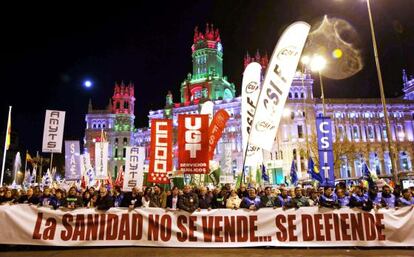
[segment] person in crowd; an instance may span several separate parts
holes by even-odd
[[[358,185],[354,187],[354,192],[351,197],[349,206],[352,208],[360,208],[360,209],[368,211],[372,209],[373,206],[371,200],[370,202],[366,193],[365,195],[363,190],[364,190],[363,186],[359,185]]]
[[[197,194],[196,194],[191,191],[191,187],[189,185],[185,185],[183,189],[183,194],[179,197],[178,204],[178,208],[181,210],[183,210],[191,213],[198,209],[199,207],[199,200]]]
[[[65,199],[65,204],[67,208],[72,209],[83,207],[83,203],[82,198],[77,195],[77,190],[75,186],[72,186],[69,190],[69,191]]]
[[[388,185],[384,185],[382,188],[381,199],[381,203],[382,207],[389,208],[395,208],[396,204],[396,200],[395,195],[392,194],[391,187]]]
[[[65,200],[63,196],[62,190],[61,189],[57,189],[55,192],[55,194],[51,201],[51,205],[55,210],[59,208],[60,207],[65,205]]]
[[[122,202],[124,197],[124,193],[121,191],[121,187],[119,186],[115,186],[114,188],[113,199],[114,203],[114,207],[121,207]]]
[[[238,190],[238,195],[240,199],[243,199],[244,197],[248,197],[249,194],[248,193],[246,189],[246,185],[242,184],[241,184],[240,188]]]
[[[337,187],[336,191],[337,199],[337,203],[339,208],[344,207],[348,207],[350,202],[350,197],[347,195],[346,194],[345,190],[341,187]]]
[[[150,207],[150,201],[152,192],[152,188],[150,187],[146,187],[143,194],[141,202],[142,202],[142,207],[146,208],[149,207]]]
[[[172,209],[177,209],[178,202],[179,196],[179,190],[177,186],[174,186],[171,191],[171,194],[167,196],[167,198],[166,207]]]
[[[381,202],[382,198],[381,193],[379,193],[378,187],[375,185],[371,185],[373,186],[369,187],[368,193],[367,195],[369,203],[370,206],[371,204],[373,208],[377,209],[381,207]]]
[[[8,189],[7,189],[2,193],[5,194],[1,197],[0,198],[0,204],[12,204],[17,200],[15,199],[17,198],[13,197],[12,190]]]
[[[31,188],[29,188],[26,193],[26,194],[21,196],[18,201],[20,203],[35,204],[39,204],[39,199],[38,197],[34,195],[34,190]]]
[[[398,203],[398,207],[410,206],[414,205],[414,198],[410,189],[408,188],[402,190],[402,197],[398,198],[397,205]]]
[[[248,197],[244,197],[241,202],[240,207],[241,208],[243,208],[251,210],[257,210],[260,208],[261,204],[260,198],[257,195],[256,189],[252,187],[253,188],[249,188],[248,193],[249,193]]]
[[[212,205],[213,209],[217,209],[226,208],[227,192],[226,188],[224,186],[221,190],[221,192],[218,188],[217,191],[214,195],[212,201]]]
[[[91,196],[93,196],[95,193],[95,188],[93,187],[89,187],[88,190]]]
[[[142,205],[142,196],[139,192],[138,188],[134,187],[135,188],[132,188],[131,192],[127,192],[125,193],[121,203],[120,207],[129,207],[127,208],[132,209],[143,206]]]
[[[92,196],[91,196],[89,191],[87,189],[83,194],[82,198],[83,202],[83,206],[88,207],[89,207],[89,204],[92,198]]]
[[[292,203],[293,207],[297,209],[297,208],[310,206],[308,198],[302,195],[302,188],[298,186],[298,187],[295,188],[295,197],[292,198]]]
[[[270,186],[266,186],[268,187],[265,187],[264,194],[261,198],[261,207],[274,207],[275,205],[275,198],[272,194],[272,188]]]
[[[326,186],[325,185],[323,194],[321,195],[319,199],[319,203],[321,207],[331,208],[335,208],[338,207],[337,202],[337,200],[335,195],[333,192],[332,187],[328,186]]]
[[[229,191],[231,192],[229,197],[227,198],[226,203],[226,207],[232,209],[238,209],[240,207],[241,201],[241,200],[238,195],[236,190],[232,189],[234,190]]]
[[[113,198],[109,193],[106,187],[101,187],[99,190],[99,195],[96,201],[95,207],[96,205],[97,210],[104,210],[104,211],[108,210],[112,207],[114,206],[114,202]],[[93,199],[92,201],[94,201]]]
[[[163,192],[163,190],[159,185],[155,185],[153,188],[152,192],[150,195],[150,200],[149,207],[153,207],[164,208],[166,207],[166,196]]]
[[[201,187],[199,191],[199,196],[198,194],[199,202],[199,210],[204,209],[210,210],[212,207],[212,198],[213,198],[210,193],[207,189],[206,187]]]
[[[288,194],[288,189],[285,187],[281,187],[280,189],[280,193],[276,198],[275,203],[275,207],[281,207],[285,209],[287,208],[291,208],[292,206],[292,200],[290,196]]]
[[[49,188],[45,188],[43,192],[43,194],[40,198],[39,204],[41,205],[39,206],[49,207],[53,206],[51,204],[53,196],[51,194],[51,190]]]
[[[309,200],[309,205],[312,206],[319,206],[319,197],[318,192],[317,190],[312,188],[310,191]]]

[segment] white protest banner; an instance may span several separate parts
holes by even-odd
[[[96,142],[95,145],[95,170],[96,174],[95,175],[95,179],[107,179],[108,177],[108,149],[109,145],[108,142]]]
[[[274,141],[289,91],[304,45],[310,29],[309,23],[301,22],[295,22],[288,27],[283,33],[280,38],[271,57],[263,83],[256,109],[256,113],[253,121],[249,144],[271,151],[274,143]]]
[[[249,146],[247,145],[252,124],[256,109],[256,106],[260,91],[261,87],[260,86],[261,71],[262,69],[261,65],[255,62],[251,62],[246,68],[243,74],[242,89],[242,101],[241,105],[242,127],[242,135],[243,157],[245,166],[255,166],[263,162],[263,155],[262,150],[258,147],[250,144]],[[246,147],[248,148],[246,152]]]
[[[182,211],[166,211],[160,208],[137,208],[130,211],[126,208],[112,208],[105,212],[89,208],[68,211],[24,204],[0,205],[0,217],[2,228],[0,235],[0,244],[25,245],[72,246],[143,246],[166,247],[218,247],[262,247],[267,246],[284,247],[414,247],[414,207],[404,207],[397,210],[391,209],[384,209],[368,212],[346,208],[335,210],[316,207],[302,207],[298,209],[262,208],[256,211],[224,209],[203,210],[190,213]]]
[[[126,147],[126,155],[125,168],[123,186],[123,191],[131,191],[135,187],[143,188],[143,181],[144,173],[143,173],[145,157],[145,147],[128,146],[130,147]]]
[[[65,111],[50,110],[46,110],[43,137],[42,150],[43,152],[58,153],[62,153],[62,144],[64,129]]]

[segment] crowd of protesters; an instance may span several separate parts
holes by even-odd
[[[143,189],[133,188],[131,192],[122,192],[120,187],[116,186],[109,189],[104,186],[97,189],[91,187],[79,190],[76,186],[72,186],[69,190],[46,188],[42,190],[38,185],[25,190],[11,189],[7,187],[0,188],[0,204],[29,204],[53,208],[74,209],[83,207],[107,210],[113,207],[126,207],[130,209],[152,207],[166,208],[168,210],[180,210],[192,212],[204,209],[217,209],[224,208],[237,209],[242,208],[252,210],[257,210],[261,208],[299,208],[309,206],[317,206],[329,208],[339,208],[343,207],[358,208],[367,211],[380,208],[396,208],[414,205],[414,188],[402,189],[397,186],[393,188],[387,185],[383,185],[380,192],[375,184],[368,187],[362,183],[348,188],[344,183],[339,183],[334,187],[304,187],[300,186],[288,187],[283,184],[275,187],[248,188],[242,184],[238,189],[233,189],[229,183],[220,188],[209,189],[208,187],[192,187],[187,185],[181,190],[175,186],[170,190],[165,190],[157,185]]]

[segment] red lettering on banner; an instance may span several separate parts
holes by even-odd
[[[334,227],[335,235],[335,240],[337,241],[341,240],[340,231],[340,225],[339,218],[338,214],[334,213],[336,214],[333,214]]]
[[[129,218],[129,214],[122,214],[120,223],[118,236],[118,240],[130,240],[130,227]]]
[[[105,214],[101,214],[100,217],[100,223],[99,236],[99,240],[104,240],[105,234],[106,219],[106,215]]]
[[[241,216],[237,216],[236,221],[237,219],[237,242],[247,242],[248,238],[248,221],[247,217]]]
[[[177,232],[177,239],[179,242],[183,242],[187,240],[187,232],[186,228],[184,224],[188,223],[187,222],[187,220],[186,216],[182,215],[180,215],[177,219],[177,225],[178,229],[182,232]]]
[[[170,216],[168,215],[163,215],[162,217],[161,215],[160,230],[160,236],[161,240],[165,242],[170,240],[171,236],[171,231],[172,221]]]
[[[332,218],[332,213],[326,213],[328,214],[323,214],[324,218],[325,235],[325,240],[327,241],[331,241],[331,231],[333,227],[333,226],[330,222],[330,221]]]
[[[37,240],[40,239],[41,239],[42,235],[40,233],[41,224],[42,224],[43,213],[38,213],[36,221],[34,230],[32,236],[32,238]]]
[[[315,227],[316,241],[324,241],[324,237],[321,233],[323,227],[321,223],[322,218],[322,214],[316,214],[314,215],[315,221]]]
[[[297,237],[294,233],[296,229],[296,224],[295,226],[294,222],[296,219],[296,215],[288,215],[288,221],[289,237],[289,241],[297,241]]]
[[[52,218],[48,218],[45,225],[46,227],[43,234],[43,240],[53,240],[54,238],[55,233],[56,229],[56,219]]]
[[[376,223],[373,215],[369,213],[364,213],[364,219],[366,236],[366,240],[371,241],[375,240],[376,236],[376,231],[375,226]]]
[[[340,214],[341,225],[341,229],[342,235],[343,240],[351,240],[351,236],[349,235],[347,231],[350,227],[347,221],[349,218],[349,214],[341,213],[343,214]]]
[[[215,233],[215,242],[223,242],[223,237],[221,235],[221,231],[222,233],[223,227],[222,228],[221,224],[223,217],[221,216],[216,216],[215,219],[215,223],[214,227]]]
[[[203,216],[202,219],[203,232],[204,242],[212,242],[212,238],[213,226],[214,216]]]
[[[159,215],[155,215],[155,217],[154,219],[154,215],[150,214],[148,218],[148,240],[153,241],[158,241],[159,221]]]
[[[307,214],[303,214],[301,218],[302,222],[302,229],[303,237],[303,241],[312,241],[314,240],[313,225],[313,220],[312,216]]]
[[[131,239],[134,240],[141,240],[142,236],[143,224],[143,219],[142,215],[138,214],[133,214],[132,217],[132,234]]]
[[[361,213],[357,213],[356,215],[352,213],[350,217],[351,217],[351,226],[352,236],[352,240],[364,240],[364,236],[363,229],[362,215]]]
[[[255,224],[258,218],[256,217],[258,216],[249,216],[249,223],[250,227],[249,225],[250,233],[250,242],[256,242],[258,241],[258,237],[255,236],[255,232],[257,229],[257,228],[256,224]]]
[[[189,219],[189,240],[190,242],[194,242],[197,241],[197,237],[194,236],[194,231],[196,231],[196,229],[195,222],[197,221],[197,217],[195,216],[190,216]]]
[[[280,231],[276,233],[276,238],[277,236],[278,241],[282,241],[283,242],[287,240],[288,238],[287,234],[287,230],[283,224],[284,223],[286,223],[286,217],[283,215],[277,215],[275,219],[276,225],[276,226],[279,230]]]
[[[69,223],[73,221],[73,216],[70,214],[64,214],[62,218],[62,225],[64,226],[65,230],[61,232],[61,239],[64,241],[69,241],[72,236],[72,227]]]
[[[224,216],[224,228],[225,226],[224,232],[225,242],[235,242],[236,238],[236,226],[235,217],[233,216]]]
[[[119,219],[117,215],[115,214],[109,214],[107,215],[107,219],[106,226],[107,224],[106,235],[106,240],[114,240],[117,238],[118,228]]]
[[[96,215],[90,214],[88,214],[87,217],[87,224],[86,235],[86,239],[87,241],[92,240],[97,240],[99,223],[99,214],[94,214]]]
[[[376,227],[378,235],[378,240],[382,241],[386,240],[386,238],[384,234],[382,233],[385,228],[385,226],[382,222],[382,221],[384,218],[384,214],[378,213],[375,214],[376,220]]]
[[[82,242],[85,238],[85,230],[84,215],[82,214],[78,214],[77,216],[76,214],[75,226],[71,240],[74,241],[82,240]]]

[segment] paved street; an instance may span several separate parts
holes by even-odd
[[[266,249],[258,248],[236,249],[218,249],[166,248],[133,247],[111,248],[91,248],[73,249],[51,248],[39,248],[33,251],[26,247],[16,246],[7,248],[8,252],[0,252],[0,256],[8,256],[18,257],[22,256],[39,257],[55,257],[78,256],[90,256],[109,257],[120,256],[124,257],[135,256],[144,256],[159,257],[163,256],[176,257],[188,256],[207,257],[229,257],[233,256],[242,257],[259,257],[282,256],[319,256],[317,257],[330,256],[342,257],[349,256],[373,256],[377,257],[384,256],[390,256],[394,257],[405,256],[414,256],[414,248],[394,249],[306,249],[294,249],[276,248]]]

